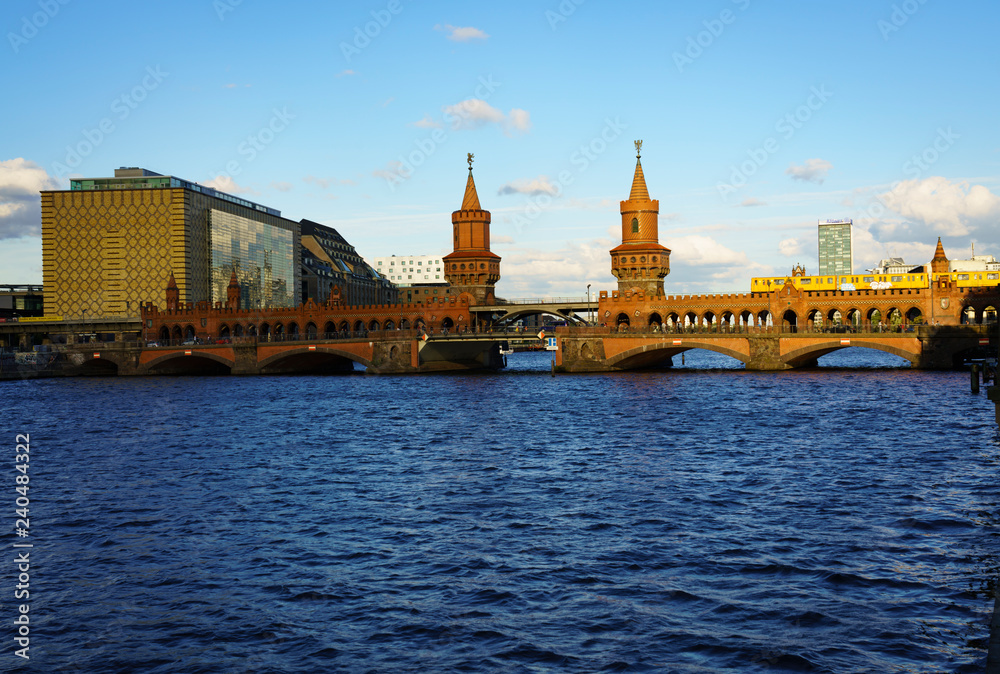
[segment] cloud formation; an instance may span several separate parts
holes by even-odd
[[[994,227],[1000,216],[1000,198],[983,185],[971,185],[966,182],[952,182],[943,177],[936,176],[920,180],[901,181],[890,190],[879,197],[884,204],[905,218],[924,226],[916,227],[903,225],[898,227],[908,234],[922,236],[935,235],[965,236],[983,227]]]
[[[242,186],[238,184],[229,175],[219,175],[212,179],[201,184],[209,187],[231,194],[257,194],[257,192],[251,188]]]
[[[468,42],[474,40],[485,40],[490,36],[480,29],[472,27],[459,27],[448,24],[442,25],[439,24],[434,26],[435,30],[448,32],[447,39],[458,42]]]
[[[790,238],[779,242],[778,247],[779,253],[784,256],[790,257],[795,256],[801,256],[804,250],[803,243],[800,239]]]
[[[749,207],[764,206],[768,204],[752,197],[748,197],[741,202],[740,206],[745,207]]]
[[[444,125],[440,122],[435,120],[428,114],[420,120],[410,123],[410,126],[418,128],[440,128]]]
[[[536,178],[530,179],[520,179],[509,182],[501,186],[498,191],[498,195],[519,194],[535,195],[546,194],[557,196],[559,191],[557,187],[551,183],[550,179],[547,176],[541,175]]]
[[[827,174],[833,167],[831,163],[825,160],[815,158],[807,160],[803,165],[798,166],[791,164],[785,173],[791,176],[793,180],[800,180],[817,184],[822,184]]]
[[[7,239],[40,235],[41,227],[40,190],[61,189],[58,181],[48,175],[44,168],[22,157],[8,160],[0,160],[0,239]]]
[[[509,135],[513,132],[526,133],[531,127],[530,115],[527,111],[514,108],[506,115],[498,109],[490,105],[483,99],[471,98],[443,108],[444,118],[454,130],[479,128],[489,124],[495,124],[501,127],[505,134]]]

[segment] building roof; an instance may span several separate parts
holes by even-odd
[[[461,208],[461,210],[482,210],[474,182],[471,165],[469,169],[469,174]]]
[[[641,161],[638,156],[629,199],[631,201],[649,201],[650,199],[641,165]]]

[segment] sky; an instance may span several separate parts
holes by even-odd
[[[502,257],[499,297],[574,297],[615,287],[608,251],[621,241],[619,202],[627,198],[636,162],[635,140],[642,139],[642,163],[650,195],[659,201],[659,241],[672,250],[666,293],[747,292],[752,276],[788,274],[795,263],[817,272],[817,221],[853,218],[856,272],[890,256],[926,264],[940,236],[951,259],[1000,253],[999,2],[983,0],[742,0],[618,2],[595,0],[483,3],[400,0],[277,3],[260,0],[180,0],[169,4],[78,0],[5,0],[0,6],[0,119],[0,283],[42,283],[39,189],[68,189],[70,177],[112,177],[115,167],[136,166],[208,185],[278,209],[289,219],[312,219],[337,228],[364,257],[448,253],[451,241],[450,213],[460,207],[471,153],[480,202],[492,215],[492,250]]]

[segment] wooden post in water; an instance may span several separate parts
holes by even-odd
[[[979,368],[978,364],[973,363],[971,367],[970,374],[971,392],[975,394],[979,393]]]

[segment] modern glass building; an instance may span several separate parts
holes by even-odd
[[[70,190],[42,191],[43,276],[45,315],[70,319],[98,316],[137,316],[142,303],[150,301],[160,307],[166,306],[166,286],[172,272],[179,289],[181,302],[225,302],[227,285],[235,269],[245,308],[295,305],[300,302],[300,223],[281,217],[280,211],[188,181],[138,168],[116,169],[114,177],[72,180]]]
[[[852,219],[844,220],[818,220],[818,249],[819,275],[853,274]]]

